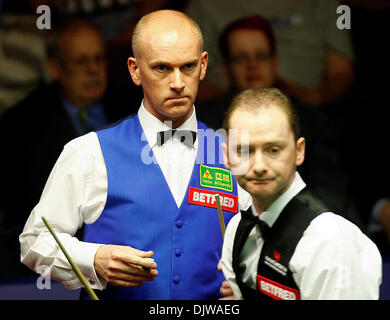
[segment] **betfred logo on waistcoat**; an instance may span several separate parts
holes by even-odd
[[[298,290],[288,287],[276,282],[264,277],[257,275],[257,278],[258,290],[276,300],[300,300],[300,295],[299,290]]]
[[[222,210],[228,211],[230,212],[237,213],[238,207],[238,197],[236,196],[220,192],[215,192],[207,190],[204,190],[192,187],[189,187],[188,199],[188,203],[207,207],[218,208],[215,199],[215,194],[219,194],[220,201]]]

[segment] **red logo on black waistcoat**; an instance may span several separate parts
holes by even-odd
[[[274,259],[278,262],[280,261],[281,255],[278,251],[274,250],[273,255],[274,255]]]

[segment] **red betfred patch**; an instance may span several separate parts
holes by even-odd
[[[238,207],[238,197],[233,195],[221,192],[210,191],[192,187],[189,187],[188,199],[188,203],[196,205],[204,206],[208,207],[217,208],[216,200],[215,199],[215,195],[218,194],[220,199],[221,209],[227,211],[237,213]]]
[[[300,300],[300,294],[299,290],[291,288],[271,280],[263,276],[257,275],[258,290],[276,300]]]

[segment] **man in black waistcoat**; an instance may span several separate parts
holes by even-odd
[[[331,211],[327,205],[310,191],[296,169],[303,163],[305,155],[305,138],[300,136],[299,120],[295,111],[288,98],[275,88],[247,89],[234,99],[227,113],[224,126],[228,133],[225,155],[227,165],[235,175],[239,184],[251,194],[253,202],[252,206],[236,215],[230,222],[226,230],[221,264],[222,269],[236,299],[270,299],[287,300],[310,299],[378,299],[381,280],[381,256],[375,244],[364,235],[356,225]]]

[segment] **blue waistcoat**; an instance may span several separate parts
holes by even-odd
[[[158,163],[144,163],[155,157],[145,137],[137,115],[126,118],[115,125],[97,132],[107,171],[108,183],[107,200],[104,210],[96,222],[85,226],[84,241],[97,243],[126,245],[142,250],[154,252],[153,258],[157,264],[158,275],[154,280],[137,287],[129,288],[107,285],[106,290],[96,292],[101,299],[181,299],[185,300],[196,299],[216,299],[220,296],[219,289],[224,278],[222,273],[216,269],[220,258],[223,241],[219,224],[218,213],[212,195],[216,193],[220,194],[225,223],[226,225],[237,210],[238,203],[236,182],[233,177],[220,162],[220,137],[214,134],[203,139],[198,132],[198,154],[183,202],[178,208]],[[208,183],[214,178],[230,179],[231,191]],[[198,129],[208,129],[203,123],[198,122]],[[216,166],[218,177],[210,175]]]

